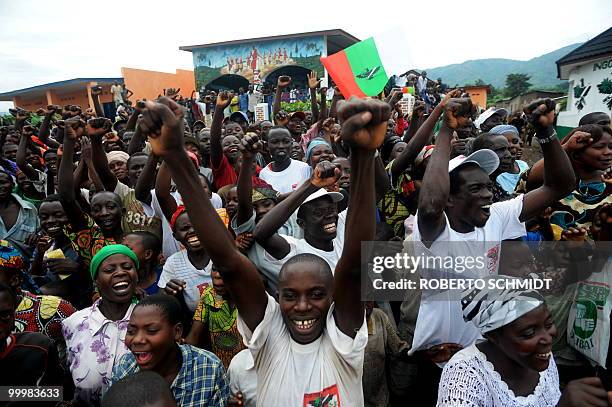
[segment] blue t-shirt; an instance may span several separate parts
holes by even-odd
[[[505,172],[497,176],[496,182],[501,186],[503,190],[509,193],[513,193],[518,182],[521,174],[523,172],[529,168],[529,165],[525,162],[521,160],[516,160],[516,162],[519,167],[518,173],[514,174]]]
[[[160,278],[160,276],[163,270],[162,266],[158,265],[155,269],[156,275],[157,277],[155,282],[144,290],[148,294],[146,295],[151,295],[156,294],[159,290],[158,282]]]

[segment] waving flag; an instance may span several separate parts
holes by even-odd
[[[321,61],[336,84],[337,84],[345,98],[349,98],[353,96],[361,97],[378,95],[384,88],[388,80],[388,76],[382,61],[374,38],[368,38],[328,57],[321,57]]]

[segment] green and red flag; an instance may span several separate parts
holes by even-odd
[[[321,57],[320,60],[346,99],[352,96],[361,97],[378,95],[383,90],[389,79],[381,58],[374,38],[368,38],[328,57]]]

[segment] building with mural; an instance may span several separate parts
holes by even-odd
[[[565,111],[560,112],[557,122],[557,130],[560,136],[564,135],[572,128],[577,126],[581,117],[592,112],[605,112],[610,115],[612,108],[612,27],[583,44],[557,61],[558,78],[569,81],[567,106]]]
[[[319,77],[326,77],[324,70],[319,57],[333,54],[359,41],[356,37],[340,29],[331,30],[230,41],[226,42],[179,47],[180,50],[192,52],[196,85],[198,91],[205,88],[217,90],[245,88],[250,84],[275,83],[279,75],[290,75],[293,79],[293,86],[305,88],[307,72],[316,71]]]

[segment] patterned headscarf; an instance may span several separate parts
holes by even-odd
[[[507,125],[503,124],[505,125],[498,125],[494,127],[488,132],[489,134],[502,135],[507,133],[511,133],[516,135],[519,136],[519,134],[518,130],[515,126],[511,125]]]
[[[262,200],[269,199],[276,201],[278,197],[278,192],[270,187],[254,187],[252,191],[252,203]]]
[[[510,284],[517,282],[528,282],[526,280],[505,276],[496,276],[489,279],[484,280],[486,284],[485,289],[481,290],[474,288],[463,292],[461,302],[464,319],[473,323],[483,334],[507,325],[536,308],[544,303],[544,298],[535,290],[514,289],[510,287],[503,289],[490,289],[490,283],[500,283],[504,280]]]

